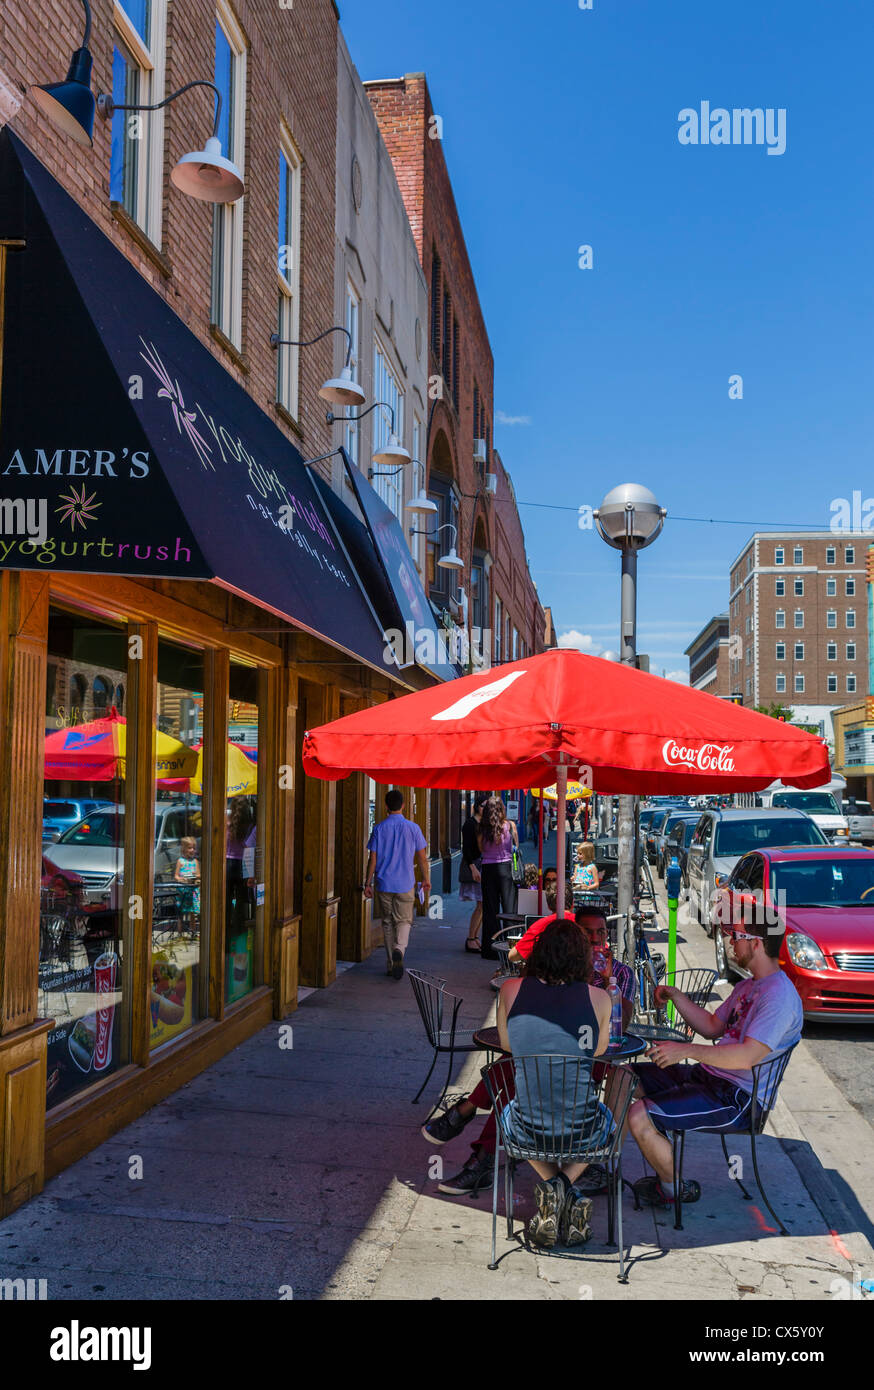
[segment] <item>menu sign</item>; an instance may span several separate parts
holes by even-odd
[[[42,1006],[58,1022],[47,1037],[47,1105],[51,1107],[105,1075],[111,1074],[118,1067],[119,1029],[118,957],[114,950],[107,950],[94,961],[93,965],[65,968],[63,962],[50,956],[39,963],[39,978]]]

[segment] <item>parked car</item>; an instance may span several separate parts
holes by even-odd
[[[844,802],[843,809],[847,818],[851,840],[858,841],[865,845],[874,843],[874,809],[869,802],[854,799],[850,799]]]
[[[109,799],[45,798],[43,805],[42,841],[44,845],[59,839],[62,834],[98,808],[113,804]]]
[[[708,933],[713,932],[711,911],[716,890],[725,886],[738,860],[748,851],[786,845],[823,846],[828,843],[822,832],[810,817],[802,812],[773,808],[739,808],[726,810],[707,810],[699,821],[688,850],[687,871],[690,907]]]
[[[676,810],[676,805],[658,808],[647,828],[645,837],[643,837],[643,851],[648,859],[650,864],[654,865],[657,861],[657,851],[658,837],[672,812]]]
[[[663,855],[663,865],[666,866],[675,856],[680,866],[683,886],[688,889],[689,885],[688,876],[688,849],[696,830],[700,817],[692,819],[679,820],[670,830],[665,839]],[[663,878],[666,870],[664,866],[662,872]]]
[[[664,878],[666,860],[665,855],[666,839],[676,826],[687,821],[691,821],[694,829],[700,819],[700,814],[697,810],[693,811],[682,808],[671,812],[664,821],[661,829],[656,836],[656,863],[658,876]]]
[[[779,962],[800,993],[806,1019],[874,1021],[874,855],[862,848],[777,848],[755,850],[740,859],[721,893],[718,916],[725,925],[753,920],[782,933]],[[737,966],[721,932],[715,934],[716,965],[723,977],[730,979],[749,973]]]
[[[81,880],[83,903],[87,911],[117,911],[121,909],[124,881],[124,853],[125,811],[123,806],[112,804],[96,811],[62,834],[58,841],[44,848],[44,863],[49,866],[49,872],[73,873]],[[201,812],[198,803],[162,802],[155,806],[155,914],[163,915],[158,906],[177,890],[171,886],[183,836],[193,836],[200,848]]]

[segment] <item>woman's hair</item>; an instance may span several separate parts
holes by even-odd
[[[254,817],[247,798],[243,796],[232,797],[228,822],[228,830],[230,838],[235,841],[241,840],[251,827],[254,821]]]
[[[588,938],[571,917],[550,924],[536,939],[526,966],[526,976],[538,978],[550,986],[578,982],[588,983],[591,979],[592,963],[592,950]]]
[[[501,841],[503,828],[506,820],[506,810],[503,802],[500,797],[491,797],[484,805],[481,823],[483,840],[496,843]]]
[[[478,811],[482,811],[482,810],[489,799],[488,793],[480,793],[475,796],[473,806],[473,811],[474,815]]]
[[[581,844],[579,856],[581,862],[585,865],[594,864],[596,859],[595,845],[590,841],[586,841]]]
[[[537,887],[539,879],[539,871],[537,865],[529,862],[524,864],[524,886],[527,888]]]

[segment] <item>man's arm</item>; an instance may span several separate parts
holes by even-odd
[[[741,1043],[724,1045],[717,1047],[711,1045],[669,1041],[652,1044],[649,1055],[663,1069],[685,1059],[714,1066],[729,1071],[747,1071],[770,1054],[772,1048],[749,1036]]]
[[[430,866],[426,847],[416,851],[415,857],[420,869],[422,877],[422,883],[426,892],[429,892],[431,887],[430,878]]]
[[[375,851],[371,850],[369,855],[364,890],[365,896],[368,900],[373,898],[373,881],[375,872],[377,856]]]
[[[658,986],[655,992],[656,1003],[662,1005],[670,1001],[684,1020],[692,1026],[700,1036],[710,1039],[720,1038],[725,1033],[725,1023],[713,1013],[695,1003],[674,986]]]

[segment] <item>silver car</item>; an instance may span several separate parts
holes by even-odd
[[[752,850],[772,847],[798,845],[823,846],[829,843],[817,825],[807,814],[789,809],[763,808],[708,810],[701,817],[688,850],[687,861],[688,894],[691,910],[710,936],[713,929],[711,911],[717,892],[726,885],[734,867],[741,857]]]
[[[874,810],[869,802],[855,799],[845,799],[842,808],[844,814],[847,818],[851,840],[857,841],[863,844],[874,844]]]

